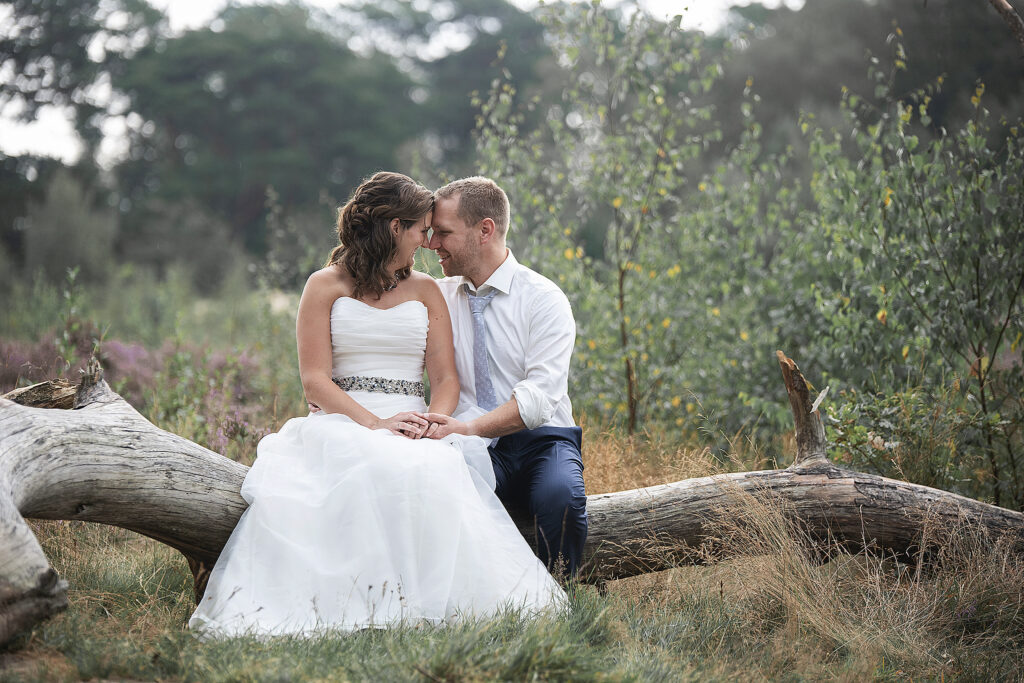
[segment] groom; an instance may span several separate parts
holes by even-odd
[[[453,181],[436,191],[430,248],[436,252],[446,278],[438,282],[450,308],[461,391],[457,413],[461,420],[438,414],[424,415],[432,424],[426,434],[437,439],[454,432],[494,439],[489,449],[497,483],[495,491],[506,507],[524,510],[534,518],[538,537],[538,555],[551,571],[574,575],[580,566],[587,529],[586,498],[582,473],[581,431],[573,421],[567,389],[569,365],[575,338],[575,324],[568,299],[553,282],[517,262],[506,246],[510,209],[506,193],[493,181],[481,176]]]

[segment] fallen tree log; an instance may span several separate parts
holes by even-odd
[[[181,437],[158,429],[109,388],[94,360],[74,394],[74,409],[44,408],[69,387],[45,383],[13,396],[27,405],[0,397],[0,643],[66,607],[66,586],[53,571],[25,519],[82,520],[128,528],[182,551],[195,577],[197,595],[202,595],[207,574],[246,506],[238,492],[248,468]],[[796,422],[797,452],[794,464],[785,470],[732,473],[588,497],[590,528],[581,575],[584,581],[599,582],[649,572],[704,558],[693,550],[712,540],[714,526],[745,496],[779,501],[788,515],[815,536],[831,539],[853,550],[870,549],[904,556],[917,551],[926,523],[971,523],[995,535],[1012,534],[1017,548],[1024,552],[1024,515],[943,491],[836,467],[826,459],[824,426],[797,366],[780,352],[779,359]],[[519,527],[532,542],[532,526],[527,520]]]

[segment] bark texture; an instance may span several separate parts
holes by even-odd
[[[996,10],[1007,24],[1012,32],[1022,51],[1024,54],[1024,20],[1014,9],[1007,0],[989,0],[989,2]]]
[[[207,574],[246,506],[238,493],[247,468],[181,437],[156,428],[108,387],[94,363],[75,392],[72,410],[44,407],[57,394],[68,395],[69,386],[49,382],[0,399],[0,644],[67,606],[66,587],[49,565],[24,518],[92,521],[128,528],[176,548],[185,555],[196,579],[196,593],[201,596]],[[994,535],[1011,534],[1018,550],[1024,552],[1024,515],[951,493],[836,467],[825,458],[825,430],[807,384],[795,363],[780,353],[779,360],[797,427],[795,463],[789,469],[726,474],[588,497],[590,527],[581,579],[600,582],[702,561],[708,556],[695,551],[716,539],[716,524],[733,516],[751,498],[771,501],[815,537],[831,539],[854,550],[869,549],[909,556],[918,550],[927,524],[976,524]],[[532,523],[525,519],[518,523],[527,539],[533,541]]]

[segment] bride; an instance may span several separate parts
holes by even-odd
[[[347,630],[491,615],[508,606],[534,610],[563,603],[564,593],[533,553],[493,492],[494,478],[485,442],[472,436],[440,441],[422,438],[432,430],[418,412],[452,413],[459,393],[448,308],[434,279],[412,270],[416,249],[426,244],[432,214],[433,194],[404,175],[381,171],[362,183],[338,214],[339,241],[326,267],[310,276],[300,300],[297,318],[299,369],[307,399],[322,410],[291,420],[259,443],[256,460],[240,491],[249,505],[224,548],[189,626],[207,636],[307,634],[326,629]],[[424,404],[423,368],[429,378],[430,406]]]

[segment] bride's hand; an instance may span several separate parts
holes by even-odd
[[[467,424],[452,417],[447,415],[436,413],[427,413],[419,415],[429,422],[429,426],[423,434],[425,438],[441,439],[451,434],[460,434],[467,435],[470,433]]]
[[[430,425],[430,422],[414,412],[408,411],[399,413],[388,418],[379,419],[370,427],[373,429],[386,429],[395,434],[409,438],[416,439],[420,438]]]

